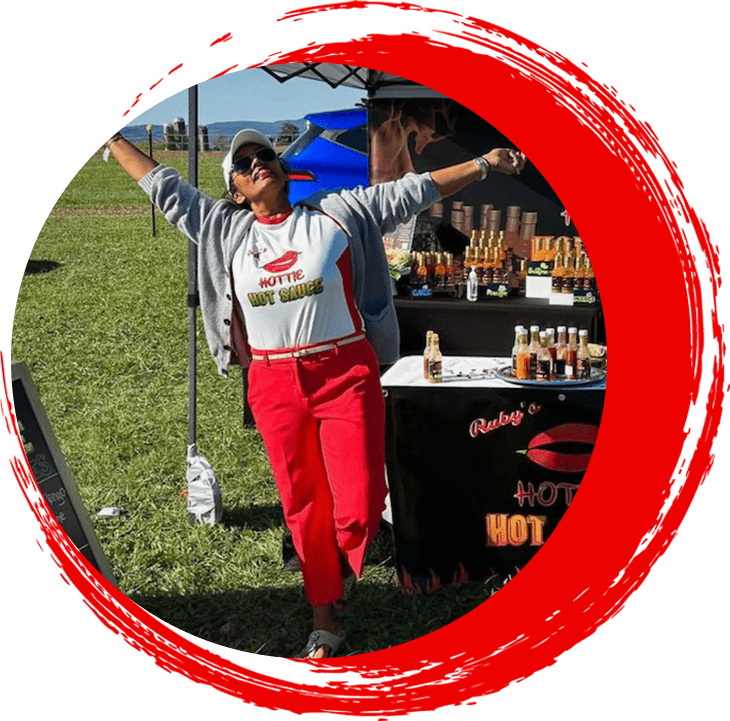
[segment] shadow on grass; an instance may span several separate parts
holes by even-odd
[[[295,585],[286,587],[269,585],[211,594],[145,596],[135,595],[129,597],[147,611],[175,627],[214,643],[250,653],[286,658],[295,657],[302,649],[311,630],[311,610],[302,591],[301,576],[291,576]],[[354,655],[381,650],[419,638],[447,625],[475,608],[487,599],[492,592],[484,583],[474,582],[459,586],[447,586],[430,595],[404,596],[398,583],[395,567],[395,552],[389,527],[384,523],[368,552],[367,563],[363,577],[357,584],[354,599],[341,623],[347,638],[339,655]]]
[[[311,611],[301,587],[293,588],[246,588],[238,592],[185,596],[132,596],[132,600],[151,614],[188,633],[211,642],[245,652],[283,658],[295,658],[305,644],[311,630]],[[468,584],[460,588],[445,588],[430,596],[404,597],[399,588],[392,584],[365,580],[358,583],[356,597],[341,622],[346,639],[338,655],[349,656],[376,651],[399,645],[428,634],[448,624],[472,610],[485,600],[484,589],[480,584]]]
[[[275,505],[248,505],[230,509],[228,508],[224,509],[223,514],[222,521],[226,526],[236,528],[247,528],[254,531],[263,531],[274,528],[281,527],[284,523],[282,507],[276,503]]]
[[[29,260],[26,265],[24,275],[31,275],[47,273],[52,271],[59,267],[60,263],[50,260]]]

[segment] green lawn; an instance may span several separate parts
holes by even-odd
[[[157,237],[152,237],[148,199],[113,161],[105,164],[96,154],[73,179],[41,231],[20,290],[14,325],[12,361],[26,362],[121,591],[156,616],[194,635],[237,649],[276,656],[290,656],[300,650],[310,630],[310,610],[302,594],[299,574],[282,570],[281,547],[284,528],[275,485],[257,432],[242,425],[242,383],[238,368],[224,381],[217,373],[198,323],[198,449],[210,460],[222,485],[224,522],[214,527],[188,524],[185,500],[185,459],[188,436],[187,337],[187,241],[157,214]],[[481,603],[492,590],[480,584],[444,589],[429,597],[404,598],[397,585],[390,536],[385,532],[372,547],[365,574],[345,627],[348,639],[341,653],[363,653],[402,643],[443,626]],[[200,185],[216,198],[223,193],[219,153],[201,158]],[[119,518],[101,519],[95,515],[103,506],[121,506],[126,510]],[[187,156],[173,152],[164,161],[185,172]]]

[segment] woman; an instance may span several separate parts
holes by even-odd
[[[233,202],[212,199],[185,183],[175,171],[158,164],[117,133],[105,146],[172,223],[198,245],[201,308],[210,349],[222,376],[236,362],[249,367],[249,402],[269,457],[300,565],[306,596],[313,609],[313,630],[302,656],[316,659],[335,655],[343,639],[336,612],[346,606],[355,578],[361,576],[366,550],[377,531],[386,495],[384,472],[384,406],[378,366],[397,360],[399,338],[382,236],[429,206],[493,171],[516,174],[526,163],[522,153],[502,148],[458,165],[365,188],[322,195],[292,207],[287,196],[288,176],[270,141],[253,129],[237,133],[222,164],[224,179]]]

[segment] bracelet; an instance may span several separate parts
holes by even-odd
[[[123,139],[123,137],[120,132],[117,132],[108,140],[104,143],[104,147],[109,149],[111,145],[115,142],[119,140]]]
[[[108,140],[104,143],[103,147],[102,160],[108,163],[110,155],[110,148],[113,143],[123,138],[120,132],[117,132]]]
[[[476,156],[473,160],[479,169],[481,174],[479,180],[481,181],[485,179],[488,175],[491,169],[490,163],[482,156]]]

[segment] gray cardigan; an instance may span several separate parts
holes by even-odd
[[[214,200],[184,181],[174,169],[159,164],[141,179],[139,184],[167,219],[198,245],[198,281],[203,322],[210,350],[221,374],[227,376],[229,364],[237,361],[244,366],[248,365],[248,351],[240,308],[235,308],[231,274],[232,257],[254,221],[254,214],[224,199]],[[429,174],[408,174],[399,180],[356,189],[320,193],[303,202],[329,215],[342,226],[349,240],[353,270],[353,290],[356,302],[365,323],[366,333],[382,365],[395,362],[399,354],[399,333],[382,236],[442,198]]]

